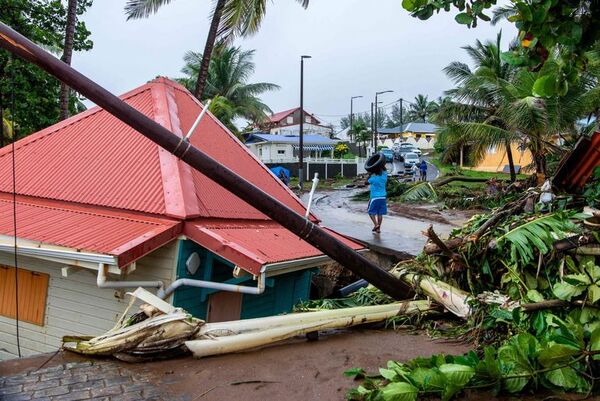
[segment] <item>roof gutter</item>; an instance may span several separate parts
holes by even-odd
[[[185,286],[200,288],[214,289],[215,290],[239,293],[253,295],[260,295],[265,291],[266,285],[266,268],[263,266],[258,277],[257,287],[244,286],[201,280],[189,279],[185,278],[179,279],[174,282],[167,288],[163,290],[162,288],[157,292],[157,296],[163,299],[167,298],[171,294],[180,287]]]
[[[50,249],[37,247],[31,247],[18,245],[16,248],[19,255],[26,256],[52,258],[95,263],[99,263],[113,265],[117,265],[117,261],[114,256],[99,254],[54,249]],[[0,242],[0,252],[6,252],[13,253],[15,249],[15,245],[1,244]]]
[[[134,288],[138,287],[147,288],[158,288],[160,293],[164,286],[164,283],[161,281],[107,281],[107,265],[100,263],[98,267],[97,282],[97,287],[100,288],[121,289],[124,288]]]

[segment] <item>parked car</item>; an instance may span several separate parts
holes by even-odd
[[[400,143],[395,154],[397,159],[401,160],[404,156],[404,154],[411,152],[411,153],[415,153],[419,156],[421,156],[421,150],[419,149],[413,144],[408,143],[404,142],[405,143]]]
[[[394,156],[394,154],[392,150],[390,149],[381,149],[381,153],[383,153],[386,158],[386,162],[393,162]]]
[[[404,154],[404,166],[405,170],[409,170],[412,169],[412,166],[420,162],[419,156],[416,153],[410,152]]]

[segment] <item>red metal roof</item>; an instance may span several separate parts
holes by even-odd
[[[128,212],[108,210],[104,208],[98,207],[76,205],[71,203],[19,196],[17,200],[17,237],[37,242],[73,248],[79,251],[98,253],[115,256],[119,266],[123,267],[177,237],[181,233],[182,225],[180,221],[159,218]],[[12,195],[0,193],[0,235],[14,236]]]
[[[229,249],[236,246],[258,254],[257,258],[243,259],[240,263],[250,260],[256,261],[291,260],[309,253],[322,254],[302,241],[287,248],[276,241],[266,241],[255,235],[257,222],[262,220],[266,225],[273,224],[270,219],[252,206],[179,160],[101,108],[96,107],[16,142],[16,191],[19,197],[17,219],[17,233],[20,238],[118,256],[121,267],[175,237],[181,230],[185,219],[235,219],[237,227],[248,222],[248,228],[235,230],[230,233],[220,230]],[[299,199],[285,186],[232,134],[209,112],[202,120],[191,139],[191,143],[299,213],[304,214],[305,210]],[[180,136],[184,136],[202,110],[201,104],[182,86],[165,78],[159,78],[121,96],[124,101]],[[0,234],[10,235],[13,227],[7,217],[12,215],[6,196],[12,192],[12,155],[11,146],[0,149],[0,194],[4,212]],[[290,238],[294,235],[279,226],[277,230],[270,226],[265,232],[277,238]],[[209,234],[201,238],[206,239],[215,247]],[[261,250],[271,256],[261,259]],[[197,240],[201,246],[209,246]]]
[[[300,109],[300,107],[296,107],[291,109],[280,112],[278,112],[274,114],[269,117],[269,121],[273,123],[277,123],[279,122],[291,114],[295,112]],[[313,114],[309,113],[304,110],[305,115],[309,115],[315,119],[316,120],[320,122]]]
[[[323,253],[274,221],[214,220],[202,219],[184,223],[184,234],[196,242],[202,245],[214,253],[226,259],[253,274],[257,275],[263,265],[291,260],[303,259],[323,255]],[[332,231],[328,231],[354,249],[363,249],[364,247]]]
[[[94,108],[16,142],[17,194],[145,212],[179,218],[208,217],[229,217],[257,219],[268,219],[253,207],[191,168],[101,108]],[[303,213],[304,207],[292,192],[288,189],[223,126],[213,116],[207,115],[198,126],[191,142],[221,163],[234,170],[299,213]],[[123,100],[178,135],[185,135],[203,108],[183,86],[164,78],[159,78],[122,96]],[[11,151],[9,146],[0,150],[0,192],[12,192]]]
[[[600,165],[600,132],[595,132],[590,138],[583,136],[580,138],[570,153],[563,158],[553,180],[554,185],[568,192],[576,192],[581,191],[593,173],[594,169]]]

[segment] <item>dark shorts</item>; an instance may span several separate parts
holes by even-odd
[[[371,215],[386,215],[387,213],[387,202],[386,198],[376,198],[370,200],[368,206],[368,214]]]

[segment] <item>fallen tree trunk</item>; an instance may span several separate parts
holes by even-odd
[[[392,273],[412,286],[418,292],[419,290],[429,297],[434,300],[450,312],[458,317],[466,319],[471,315],[472,309],[468,302],[474,299],[469,293],[444,282],[436,279],[430,276],[417,274],[406,271],[402,269],[393,269]]]
[[[367,323],[380,322],[392,317],[400,315],[408,316],[433,310],[431,304],[427,301],[407,301],[407,302],[376,306],[372,306],[342,309],[328,311],[299,313],[258,319],[250,319],[250,322],[240,321],[225,322],[212,324],[206,324],[201,333],[204,338],[184,342],[186,346],[196,358],[242,351],[271,344],[314,331],[345,328]],[[225,331],[233,327],[229,334]],[[214,335],[220,333],[224,335]]]
[[[448,176],[450,177],[443,178],[431,183],[435,187],[440,187],[456,181],[465,182],[487,182],[491,179],[487,178],[474,177],[458,176]],[[500,181],[509,181],[507,180],[497,180]]]

